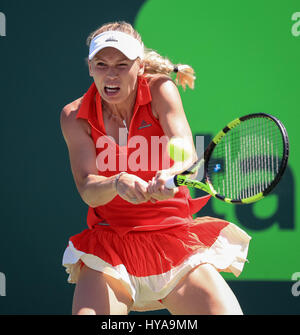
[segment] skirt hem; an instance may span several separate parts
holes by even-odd
[[[220,232],[214,243],[210,247],[204,248],[202,247],[195,251],[187,257],[179,264],[173,267],[168,271],[157,274],[145,276],[139,276],[129,273],[124,264],[112,265],[94,254],[81,251],[70,241],[64,253],[63,260],[63,265],[69,275],[68,283],[77,283],[82,261],[87,266],[95,270],[105,273],[122,282],[130,294],[134,302],[132,310],[137,311],[157,310],[166,308],[158,301],[168,295],[175,287],[182,278],[190,271],[199,265],[207,263],[212,265],[220,272],[231,272],[237,277],[240,275],[247,260],[248,247],[251,237],[238,227],[232,223],[228,223]]]

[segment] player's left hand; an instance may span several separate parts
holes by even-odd
[[[152,180],[148,182],[148,186],[147,191],[151,197],[157,200],[165,200],[171,198],[173,198],[178,191],[178,188],[170,189],[166,188],[165,184],[167,180],[171,177],[167,170],[160,170],[162,171],[157,171],[156,175],[152,179]]]

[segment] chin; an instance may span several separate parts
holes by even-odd
[[[103,100],[104,100],[108,103],[115,104],[123,104],[130,101],[131,99],[129,98],[133,97],[131,98],[135,97],[135,90],[127,90],[129,91],[125,93],[121,91],[120,91],[116,94],[112,94],[110,95],[108,94],[104,91],[101,96]]]

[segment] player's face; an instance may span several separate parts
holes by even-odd
[[[136,92],[138,75],[142,69],[142,65],[139,59],[133,60],[129,60],[125,55],[115,48],[108,47],[101,50],[89,63],[89,68],[90,74],[94,79],[97,88],[101,96],[107,103],[118,104],[124,103],[131,97],[135,96]]]

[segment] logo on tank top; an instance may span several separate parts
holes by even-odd
[[[152,126],[153,125],[149,123],[149,125],[144,119],[141,123],[140,127],[138,128],[139,130],[145,128]]]

